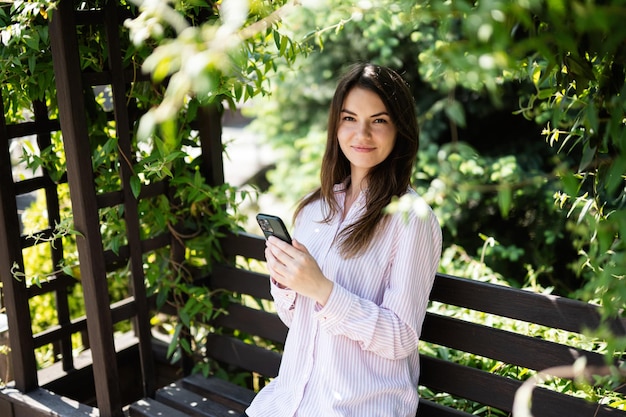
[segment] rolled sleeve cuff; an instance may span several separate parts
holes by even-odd
[[[353,300],[353,295],[344,288],[335,283],[325,306],[316,305],[316,309],[315,316],[320,323],[320,327],[333,334],[333,330],[348,316]]]
[[[270,279],[271,283],[270,292],[275,301],[280,303],[284,305],[292,305],[295,301],[296,297],[296,293],[292,290],[277,283],[274,279]]]

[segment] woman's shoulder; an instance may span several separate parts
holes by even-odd
[[[386,211],[390,216],[391,221],[396,225],[410,225],[413,227],[419,227],[426,223],[439,227],[438,221],[432,209],[425,199],[410,187],[405,194],[395,199],[387,206]]]

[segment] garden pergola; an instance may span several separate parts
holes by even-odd
[[[125,51],[120,46],[120,29],[126,16],[116,0],[107,1],[102,9],[79,11],[71,0],[61,0],[50,21],[49,29],[59,112],[59,120],[49,119],[45,100],[33,100],[33,121],[17,124],[7,124],[3,115],[0,120],[0,272],[3,288],[3,303],[8,319],[14,385],[0,394],[0,416],[55,415],[55,406],[67,411],[77,407],[65,405],[58,396],[68,396],[82,405],[97,406],[100,416],[123,416],[123,406],[136,399],[153,393],[162,373],[153,353],[154,345],[150,327],[151,310],[144,283],[143,255],[158,248],[169,247],[173,257],[185,256],[181,243],[168,234],[145,240],[140,239],[138,200],[168,193],[167,182],[153,183],[143,188],[137,200],[131,192],[132,157],[131,138],[136,117],[128,97],[133,83],[146,82],[147,78],[131,68],[124,68],[122,62]],[[38,286],[15,278],[15,270],[24,271],[23,249],[37,245],[48,245],[52,264],[57,265],[64,255],[62,240],[53,238],[52,228],[60,220],[58,186],[46,172],[25,180],[15,179],[9,148],[13,140],[33,135],[40,150],[51,144],[51,132],[62,131],[66,161],[66,173],[60,182],[68,182],[75,228],[80,234],[77,238],[80,266],[80,281],[60,271]],[[112,110],[105,116],[114,119],[117,131],[120,186],[116,192],[99,193],[95,190],[87,117],[83,91],[97,86],[111,86]],[[223,183],[221,144],[221,112],[215,108],[200,108],[197,124],[203,155],[203,173],[209,184]],[[49,228],[29,236],[21,236],[16,198],[37,190],[44,190]],[[76,28],[82,25],[101,30],[105,39],[107,60],[105,69],[100,72],[85,72],[82,68]],[[99,209],[123,206],[127,243],[116,252],[103,248]],[[28,300],[46,293],[54,294],[56,323],[45,331],[33,335]],[[131,297],[111,304],[107,284],[107,272],[129,264],[128,284]],[[70,318],[68,300],[75,285],[82,286],[87,316],[79,318]],[[56,364],[48,369],[38,370],[34,350],[46,344],[53,344]],[[73,357],[71,339],[76,334],[83,335],[85,345],[89,347],[87,366]],[[114,338],[114,324],[124,320],[132,322],[133,334]]]

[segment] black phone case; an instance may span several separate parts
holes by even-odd
[[[274,236],[290,244],[293,242],[290,236],[284,223],[281,218],[277,216],[259,213],[256,217],[258,223],[265,237]]]

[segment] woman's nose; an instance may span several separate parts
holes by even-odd
[[[371,133],[371,129],[368,123],[359,123],[358,130],[358,132],[359,136],[364,137],[370,137]]]

